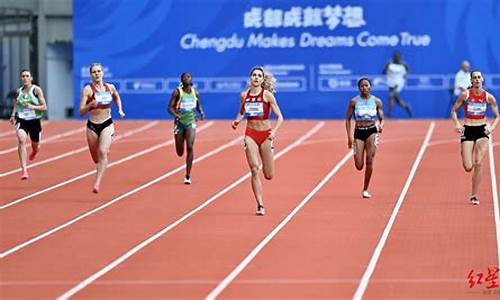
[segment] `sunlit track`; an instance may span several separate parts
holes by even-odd
[[[68,157],[75,154],[83,152],[88,150],[88,147],[80,147],[80,148],[66,152],[62,154],[43,160],[32,163],[27,166],[28,169],[51,162]],[[155,126],[160,122],[154,121],[138,128],[129,131],[124,134],[120,134],[115,137],[115,141],[119,141],[125,138],[132,136],[137,133],[142,132]],[[6,172],[0,173],[0,177],[11,175],[21,171],[21,168],[17,168]]]
[[[216,299],[220,294],[241,272],[258,254],[285,225],[301,210],[303,206],[307,204],[316,193],[324,186],[353,155],[352,151],[349,151],[331,170],[321,181],[299,204],[291,213],[287,215],[285,219],[280,223],[251,251],[249,255],[218,284],[215,289],[210,292],[205,299],[211,300],[212,299]]]
[[[195,214],[244,181],[250,177],[250,173],[247,173],[212,197],[210,198],[175,222],[171,224],[141,243],[136,246],[120,257],[97,272],[87,278],[63,294],[57,299],[68,299],[83,289],[87,286],[113,269],[125,261],[130,257],[156,240]],[[324,125],[324,122],[320,122],[304,135],[275,155],[275,160],[279,158],[298,146],[315,133]]]
[[[367,268],[361,279],[357,289],[352,299],[362,299],[363,296],[369,281],[373,273],[394,223],[405,198],[414,176],[418,168],[434,131],[435,123],[432,122],[418,154],[415,160],[407,180],[389,220],[371,258]]]
[[[0,210],[2,210],[47,192],[59,188],[68,184],[89,176],[95,174],[97,170],[92,170],[72,178],[46,188],[18,199],[16,199],[0,206]],[[130,155],[116,161],[110,163],[107,168],[110,168],[136,158],[152,152],[174,143],[173,138],[171,140],[161,143]],[[199,128],[198,131],[201,131],[213,125],[213,122],[208,122]]]
[[[151,151],[110,169],[106,176],[104,192],[95,195],[91,193],[91,176],[73,181],[10,208],[2,211],[2,239],[0,253],[2,299],[37,298],[146,299],[160,298],[195,299],[311,299],[352,298],[369,268],[382,237],[387,237],[361,299],[465,299],[486,295],[485,284],[469,289],[466,273],[471,269],[483,273],[500,262],[498,208],[498,141],[490,140],[489,151],[483,162],[484,177],[480,188],[481,206],[469,206],[470,173],[463,172],[458,136],[445,121],[437,121],[429,139],[430,121],[393,122],[388,120],[376,155],[374,173],[370,187],[373,199],[360,199],[363,172],[358,172],[351,161],[342,121],[329,121],[285,156],[280,154],[317,123],[287,121],[278,133],[275,179],[262,182],[267,215],[257,218],[242,141],[243,127],[234,132],[227,121],[216,121],[211,129],[196,136],[195,159],[203,158],[219,148],[228,147],[202,161],[197,160],[193,168],[193,185],[182,184],[185,157],[176,157],[172,141],[163,151]],[[39,191],[52,184],[85,172],[92,163],[87,155],[75,154],[39,166],[28,183],[2,175],[8,184],[8,199]],[[134,127],[126,120],[120,132],[129,135],[112,146],[111,158],[121,159],[167,142],[172,135],[169,123],[161,123],[142,134],[131,135],[131,131],[147,127],[146,121]],[[83,147],[82,141],[71,137],[52,142],[42,158],[49,159]],[[440,267],[439,263],[449,258],[454,266]],[[389,234],[385,234],[391,219],[393,224]],[[424,143],[427,151],[421,155]]]
[[[162,180],[171,176],[174,174],[184,170],[185,166],[181,165],[175,169],[170,171],[163,175],[149,182],[123,194],[98,207],[79,216],[42,234],[39,235],[32,239],[1,253],[0,254],[0,258],[3,258],[20,250],[63,229],[80,221],[90,216],[95,213],[100,211],[129,196],[134,194],[155,184]],[[232,141],[195,159],[192,164],[194,164],[218,153],[234,145],[242,139],[237,138]]]
[[[496,232],[497,254],[497,266],[500,266],[500,213],[498,191],[497,178],[496,174],[495,157],[493,147],[493,137],[490,136],[490,140],[488,142],[488,149],[489,163],[491,182],[492,197],[494,214],[495,226]]]
[[[71,130],[67,132],[60,134],[55,135],[41,140],[40,144],[45,144],[64,137],[71,136],[71,135],[83,132],[87,129],[84,128],[80,128],[72,130]],[[0,150],[0,155],[1,155],[13,152],[13,151],[17,151],[17,146],[8,149]],[[28,143],[29,147],[30,143]]]

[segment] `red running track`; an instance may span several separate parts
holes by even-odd
[[[498,247],[489,159],[484,160],[484,176],[480,191],[481,206],[468,205],[470,178],[461,168],[458,139],[449,121],[438,121],[432,131],[430,121],[387,122],[376,158],[371,187],[373,199],[360,199],[363,173],[355,170],[351,156],[342,164],[348,152],[343,121],[287,121],[279,133],[276,143],[276,177],[263,183],[267,215],[261,218],[254,215],[255,205],[249,182],[241,137],[243,128],[233,132],[228,122],[218,121],[198,132],[194,157],[202,159],[193,165],[193,185],[182,185],[183,159],[175,156],[170,123],[162,122],[146,127],[149,122],[117,122],[117,134],[139,130],[115,142],[111,149],[111,162],[121,162],[106,170],[101,194],[95,195],[90,191],[95,174],[71,180],[94,169],[87,150],[30,169],[31,178],[21,182],[17,173],[1,177],[1,289],[2,299],[51,299],[62,296],[98,299],[198,299],[216,295],[222,299],[349,299],[358,294],[367,299],[471,299],[500,292],[500,288],[487,290],[485,284],[469,287],[467,275],[470,270],[487,272],[487,267],[498,266]],[[85,146],[84,132],[45,144],[37,160],[43,160]],[[44,139],[83,125],[75,122],[62,123],[50,122],[44,133]],[[0,173],[16,167],[16,152],[3,156]],[[500,146],[494,146],[496,174],[500,171]],[[412,178],[410,174],[420,151],[424,151]],[[383,235],[392,214],[395,218],[385,240]],[[15,139],[0,145],[4,149],[15,146]],[[371,260],[374,265],[369,277],[365,276]],[[430,138],[429,146],[422,147],[427,133]],[[27,199],[6,207],[9,203],[27,197]],[[398,199],[401,205],[395,215]],[[336,173],[328,173],[337,165]],[[378,255],[376,247],[383,244]],[[68,180],[66,184],[49,189]],[[33,194],[48,188],[45,193]]]

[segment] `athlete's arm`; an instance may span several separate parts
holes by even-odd
[[[93,108],[97,107],[97,103],[95,99],[87,104],[87,101],[92,94],[92,90],[91,89],[88,85],[83,88],[80,98],[80,100],[79,111],[81,116],[83,116],[92,108]]]
[[[457,114],[458,109],[462,106],[466,97],[466,92],[462,92],[456,101],[452,108],[451,113],[451,117],[453,121],[455,126],[455,130],[459,133],[463,133],[463,127],[461,123],[459,122]]]
[[[15,118],[17,110],[17,104],[18,92],[16,92],[15,95],[15,101],[13,101],[13,109],[9,120],[11,124],[14,124],[15,122]]]
[[[123,118],[125,117],[125,113],[123,111],[122,103],[121,98],[116,88],[113,84],[107,84],[109,85],[112,92],[113,99],[118,109],[118,112],[121,118]]]
[[[488,94],[489,96],[489,102],[493,115],[495,119],[494,120],[490,125],[488,129],[489,133],[493,132],[497,125],[500,120],[499,112],[496,100],[494,96],[490,94]]]
[[[180,95],[179,94],[177,87],[173,92],[170,99],[168,107],[168,112],[176,119],[178,119],[180,117],[178,113],[176,111],[176,105]]]
[[[375,103],[376,101],[377,109],[377,113],[380,123],[379,121],[378,128],[378,132],[381,133],[383,129],[384,125],[384,118],[383,105],[381,100],[377,98],[376,97]]]
[[[269,92],[270,91],[265,90],[264,94],[264,98],[265,98],[269,101],[271,109],[272,109],[273,113],[277,116],[277,120],[274,127],[271,131],[270,136],[269,134],[269,139],[273,139],[276,133],[282,124],[284,119],[273,93]]]
[[[231,125],[233,129],[236,129],[237,127],[244,117],[245,113],[244,101],[246,93],[247,92],[242,92],[240,95],[240,108],[239,112],[234,120]]]
[[[28,103],[25,106],[25,108],[32,109],[39,111],[43,111],[42,112],[47,110],[47,107],[43,92],[40,87],[35,87],[33,91],[34,95],[38,98],[40,103],[39,105],[35,105]]]
[[[352,99],[349,104],[348,107],[346,114],[345,123],[348,140],[348,148],[352,148],[352,144],[354,139],[353,135],[351,133],[351,123],[352,115],[353,115],[356,102],[356,100],[354,99]]]
[[[196,109],[199,113],[200,115],[200,119],[203,120],[205,119],[205,114],[202,108],[200,100],[199,94],[197,90],[195,90],[195,92],[197,99],[197,104]]]

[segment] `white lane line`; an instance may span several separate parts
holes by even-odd
[[[185,169],[185,165],[184,164],[168,172],[163,175],[125,193],[109,201],[104,204],[74,218],[69,221],[31,239],[7,250],[1,253],[0,254],[0,259],[12,254],[32,244],[57,232],[85,218],[94,214],[115,203],[120,201],[125,198],[151,186],[152,185]],[[193,161],[194,164],[218,153],[242,141],[240,136],[230,142],[215,149],[201,156]]]
[[[55,140],[68,136],[85,131],[87,129],[83,128],[79,128],[77,129],[71,130],[61,134],[54,135],[40,141],[40,144],[45,144],[54,140]],[[15,151],[17,151],[18,147],[16,146],[11,148],[0,150],[0,155],[6,154]],[[30,147],[30,143],[26,144]]]
[[[432,121],[416,158],[413,164],[409,175],[388,222],[376,247],[366,270],[361,279],[357,289],[353,297],[354,300],[362,299],[368,285],[368,283],[374,271],[381,254],[401,206],[404,200],[421,161],[428,145],[435,127],[435,122]]]
[[[90,284],[110,271],[133,255],[147,246],[192,216],[241,183],[250,177],[250,172],[249,172],[228,186],[182,217],[176,221],[134,247],[130,250],[97,272],[87,278],[63,294],[57,299],[68,299],[86,287]],[[324,126],[325,122],[320,122],[304,135],[281,151],[275,156],[275,160],[279,158],[293,149],[298,146]]]
[[[236,279],[230,284],[234,285],[249,284],[272,285],[281,284],[279,285],[312,284],[342,284],[346,283],[355,284],[359,282],[359,278],[302,278],[295,279],[264,278],[260,279]],[[102,280],[92,283],[98,286],[151,286],[174,285],[214,285],[220,282],[220,280],[210,279],[174,279],[170,280]],[[397,283],[414,284],[461,283],[465,282],[463,278],[386,278],[382,279],[371,280],[375,283]],[[0,282],[0,286],[59,286],[76,285],[78,281],[53,280],[51,281],[6,281]]]
[[[27,167],[28,169],[58,160],[76,154],[86,151],[88,148],[87,146],[66,152],[63,154],[59,155],[43,160],[30,164]],[[146,130],[158,124],[160,121],[154,121],[143,126],[126,132],[125,134],[121,134],[115,137],[115,142],[135,134]],[[20,172],[22,168],[18,168],[0,174],[0,178],[6,176]]]
[[[209,300],[216,299],[220,294],[250,263],[259,253],[285,225],[289,223],[292,219],[312,198],[340,169],[353,155],[352,151],[349,151],[342,159],[342,160],[335,165],[320,182],[299,204],[295,209],[266,236],[243,260],[239,265],[235,268],[209,293],[205,299]]]
[[[72,178],[54,185],[48,187],[44,189],[12,201],[0,206],[0,210],[2,210],[22,202],[39,195],[58,188],[91,175],[96,173],[96,169]],[[108,164],[107,169],[114,166],[136,158],[144,155],[166,146],[174,143],[174,139],[161,143],[146,149],[125,157],[117,161]],[[196,132],[200,132],[205,129],[213,125],[213,121],[211,121],[198,128]]]
[[[0,133],[0,137],[4,137],[12,135],[15,135],[16,133],[14,129],[13,129],[10,131]]]
[[[492,198],[493,202],[494,214],[496,232],[497,250],[497,254],[498,262],[497,266],[500,266],[500,215],[499,206],[498,189],[496,175],[496,170],[494,158],[492,137],[490,134],[489,145],[489,154],[490,172],[492,184]]]

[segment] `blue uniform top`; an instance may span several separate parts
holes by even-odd
[[[357,121],[376,121],[377,117],[377,106],[375,101],[376,97],[372,95],[367,99],[363,99],[360,95],[356,97],[356,102],[354,112],[354,119]]]

